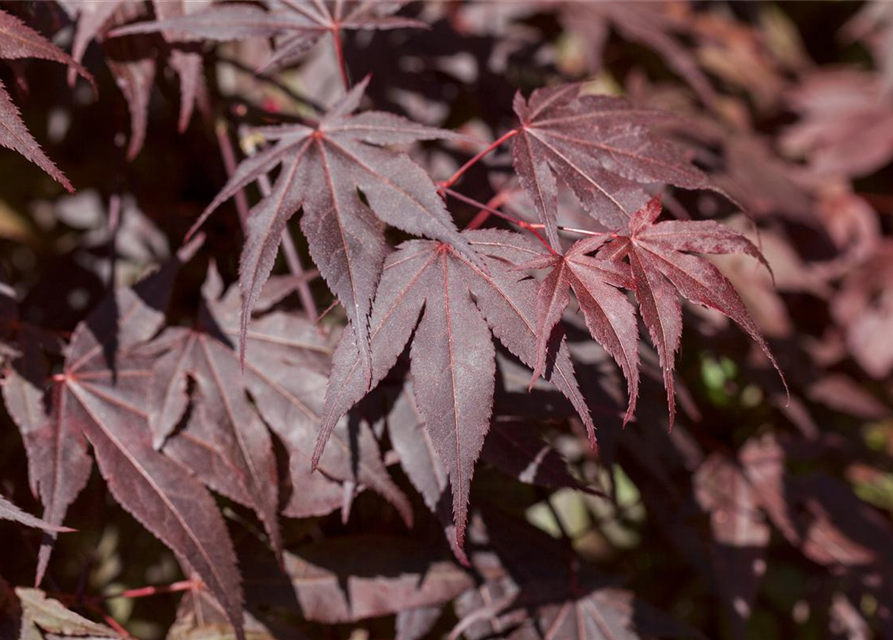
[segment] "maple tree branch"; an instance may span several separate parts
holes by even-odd
[[[467,230],[472,230],[477,229],[484,224],[491,214],[487,209],[481,209],[465,228]],[[502,205],[507,198],[507,191],[502,190],[495,195],[486,203],[489,208],[496,208]]]
[[[474,156],[457,170],[449,179],[443,181],[438,185],[444,188],[448,188],[454,185],[461,177],[464,173],[491,152],[519,133],[517,129],[512,129],[500,137]]]
[[[234,174],[237,164],[233,145],[230,139],[227,125],[221,121],[215,128],[218,145],[224,165],[227,178],[230,178]],[[234,196],[234,200],[243,232],[245,231],[245,227],[249,210],[248,201],[244,190],[240,189]]]
[[[105,623],[126,640],[129,640],[133,638],[126,629],[109,614],[100,607],[92,603],[86,602],[85,606],[102,617]]]
[[[132,599],[152,596],[161,594],[199,590],[204,587],[200,580],[194,579],[192,580],[183,580],[168,584],[147,586],[125,590],[117,593],[88,596],[59,592],[59,593],[47,592],[50,596],[67,603],[81,603],[86,606],[98,604],[112,599],[125,598]]]
[[[342,81],[345,92],[349,91],[351,86],[341,38],[340,30],[337,27],[332,29],[332,34],[335,52]]]
[[[550,253],[556,253],[546,239],[541,236],[531,223],[511,216],[494,208],[455,191],[447,187],[440,187],[441,192],[467,204],[477,207],[480,209],[505,220],[529,231],[548,249]],[[538,228],[542,228],[541,224]]]
[[[122,598],[139,598],[162,594],[196,590],[201,589],[201,582],[194,580],[183,580],[166,585],[148,586],[126,590],[120,593],[97,596],[88,600],[91,602],[100,602],[113,599]]]

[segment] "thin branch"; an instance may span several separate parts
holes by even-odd
[[[512,129],[496,140],[469,160],[463,165],[448,179],[438,184],[443,188],[448,188],[454,185],[461,177],[464,173],[491,152],[499,147],[506,141],[517,135],[518,129]]]
[[[310,318],[316,321],[318,311],[307,281],[298,253],[291,236],[287,229],[283,232],[281,242],[287,265],[292,274],[300,278],[297,287],[302,306]],[[222,157],[227,177],[231,177],[236,169],[236,160],[233,146],[228,134],[226,125],[222,123],[215,128]],[[246,230],[246,223],[249,212],[248,200],[243,190],[239,190],[234,197],[243,232]],[[272,190],[267,175],[259,177],[258,183],[263,196],[267,198]]]
[[[441,192],[467,204],[471,205],[488,212],[529,231],[548,249],[550,253],[556,253],[551,246],[537,231],[534,225],[525,221],[511,216],[505,213],[478,201],[463,195],[447,187],[440,187]],[[542,224],[537,227],[542,229]]]
[[[126,590],[122,592],[115,594],[102,595],[89,599],[90,602],[98,602],[121,598],[139,598],[162,594],[197,590],[201,588],[201,583],[195,580],[183,580],[168,585],[148,586]]]
[[[349,91],[351,87],[351,84],[342,45],[340,30],[337,27],[332,29],[332,34],[335,52],[343,85],[345,92]]]
[[[100,607],[92,603],[86,602],[85,606],[99,615],[103,618],[104,622],[126,640],[131,640],[132,638],[128,631],[109,614]]]
[[[465,229],[470,230],[478,229],[484,224],[491,214],[487,209],[481,209],[469,223]],[[502,206],[508,197],[508,191],[504,190],[499,192],[495,195],[486,203],[488,208],[496,208]]]
[[[228,179],[235,173],[237,164],[234,149],[228,133],[228,128],[225,123],[221,122],[215,127],[216,136],[227,177]],[[248,201],[244,190],[240,189],[234,196],[235,204],[243,232],[246,230],[246,225],[249,209]]]

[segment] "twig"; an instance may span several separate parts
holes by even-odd
[[[473,199],[446,187],[441,187],[441,192],[467,204],[477,207],[492,214],[529,231],[548,249],[550,253],[556,253],[551,246],[537,231],[533,224],[527,222],[511,216],[499,210]]]
[[[448,179],[438,184],[442,188],[448,188],[454,185],[461,177],[464,173],[488,154],[499,147],[506,141],[517,135],[518,129],[512,129],[496,140],[469,160],[463,165]]]
[[[340,31],[337,26],[332,29],[332,34],[336,56],[343,85],[345,92],[347,92],[351,89],[351,84],[344,54],[343,49]]]

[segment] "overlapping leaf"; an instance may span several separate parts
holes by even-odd
[[[130,115],[130,137],[126,152],[128,159],[134,159],[144,145],[147,131],[149,103],[156,76],[157,66],[154,49],[145,42],[102,40],[106,62],[124,96]],[[144,13],[145,5],[141,2],[129,2],[125,0],[60,0],[62,5],[77,23],[72,46],[72,54],[75,60],[81,61],[91,40],[102,39],[108,29],[115,25],[135,19]],[[69,72],[69,82],[73,81],[73,75]],[[164,4],[175,5],[173,1]]]
[[[255,590],[268,602],[276,605],[297,600],[302,616],[308,620],[333,624],[354,622],[367,618],[389,615],[404,609],[446,603],[473,585],[471,576],[436,550],[430,549],[414,540],[393,536],[370,535],[338,537],[303,545],[285,556],[285,576],[274,580],[268,578],[270,567],[257,566],[246,571],[246,585],[249,595]]]
[[[203,105],[207,109],[207,91],[204,78],[204,66],[200,44],[187,34],[174,30],[165,30],[162,35],[171,46],[169,54],[169,65],[176,71],[180,81],[180,112],[178,120],[178,127],[181,133],[187,128],[196,105]],[[156,15],[163,20],[186,17],[212,6],[214,0],[155,0],[154,5]]]
[[[481,255],[474,263],[449,244],[427,241],[409,241],[387,259],[371,317],[372,385],[378,384],[395,363],[415,328],[410,355],[414,394],[435,451],[446,472],[452,489],[457,548],[463,547],[471,478],[490,424],[495,376],[495,353],[490,333],[527,365],[532,366],[536,359],[535,285],[513,269],[509,259],[537,254],[531,244],[517,234],[495,231],[479,231],[462,234]],[[322,455],[331,430],[339,418],[366,393],[361,354],[353,332],[345,332],[333,358],[333,367],[320,434],[314,456],[315,463]],[[565,343],[560,341],[543,373],[571,401],[594,439],[594,426],[577,384]],[[482,260],[489,272],[476,265]]]
[[[638,392],[639,370],[638,343],[638,328],[634,308],[620,288],[632,289],[633,281],[628,265],[617,261],[601,260],[585,255],[594,251],[611,238],[607,234],[578,241],[563,255],[552,253],[525,262],[521,267],[531,269],[552,269],[539,286],[537,298],[537,358],[531,385],[545,368],[554,330],[570,301],[569,289],[574,291],[587,326],[594,339],[598,341],[620,366],[627,380],[629,391],[629,404],[624,423],[633,416]]]
[[[126,510],[179,555],[196,571],[213,595],[221,601],[240,638],[244,636],[240,627],[242,602],[240,580],[226,528],[211,496],[184,468],[153,449],[148,425],[147,386],[151,379],[151,362],[139,355],[137,347],[160,328],[173,279],[180,265],[177,259],[131,289],[118,290],[95,309],[74,331],[62,372],[55,379],[52,414],[37,436],[46,440],[47,452],[38,471],[38,484],[49,522],[60,523],[65,511],[85,483],[91,467],[83,438],[91,443],[99,468],[112,494]],[[198,243],[193,242],[181,251],[181,259],[187,259]],[[46,545],[41,551],[40,575],[45,567],[49,549]]]
[[[527,524],[489,509],[485,514],[486,534],[490,547],[499,559],[496,568],[492,557],[484,553],[475,554],[474,565],[491,580],[483,586],[487,597],[469,591],[457,605],[463,619],[451,635],[456,638],[461,629],[467,637],[477,640],[495,635],[514,640],[532,640],[542,638],[576,638],[588,640],[635,640],[654,637],[679,638],[697,637],[697,633],[617,586],[617,580],[602,577],[563,550],[558,542]]]
[[[114,35],[120,35],[161,31],[181,31],[204,39],[225,41],[252,38],[277,38],[276,50],[261,69],[290,64],[328,33],[337,37],[340,30],[392,29],[399,28],[427,28],[426,24],[415,20],[393,16],[407,1],[355,0],[266,0],[264,7],[246,3],[221,3],[184,15],[159,15],[159,20],[130,26],[117,30]]]
[[[40,589],[19,588],[14,589],[21,606],[21,640],[37,640],[45,636],[40,631],[46,632],[47,637],[103,638],[120,639],[121,635],[109,627],[89,620],[70,610],[57,600],[50,598]]]
[[[553,250],[561,247],[557,229],[558,181],[571,188],[586,211],[606,227],[623,231],[628,227],[632,216],[648,199],[641,185],[652,183],[667,183],[690,189],[709,187],[708,177],[686,160],[683,154],[669,142],[648,128],[667,119],[668,114],[633,107],[626,99],[597,95],[580,95],[582,85],[568,84],[534,91],[526,101],[517,93],[515,100],[515,111],[519,119],[518,133],[513,140],[514,165],[522,185],[534,202]]]
[[[655,197],[631,218],[629,235],[618,236],[598,251],[598,257],[604,260],[617,260],[628,258],[636,297],[640,312],[659,356],[667,394],[671,428],[675,417],[674,362],[681,338],[682,318],[679,295],[694,303],[717,310],[736,322],[752,337],[776,369],[781,372],[760,331],[731,282],[711,263],[690,253],[715,254],[739,253],[751,256],[769,267],[759,250],[748,240],[736,231],[712,221],[667,221],[654,224],[661,211],[660,197]]]
[[[126,156],[132,160],[141,150],[145,141],[148,118],[149,101],[156,77],[157,65],[155,50],[144,41],[105,39],[106,35],[112,28],[144,15],[144,4],[125,0],[61,0],[62,5],[78,20],[72,47],[74,60],[81,61],[91,40],[97,39],[102,41],[107,62],[127,102],[131,120],[131,135]],[[186,129],[196,106],[207,105],[207,92],[203,78],[204,68],[199,45],[188,34],[165,30],[162,34],[169,45],[168,60],[170,66],[180,78],[180,113],[178,125],[181,132]],[[158,0],[153,3],[156,15],[165,19],[176,19],[190,15],[209,6],[211,0]]]
[[[329,350],[325,339],[307,319],[293,313],[275,310],[257,319],[247,337],[250,346],[243,375],[234,343],[239,330],[239,293],[234,287],[221,299],[222,285],[215,271],[210,272],[198,323],[194,328],[169,328],[143,349],[148,352],[163,352],[153,365],[151,413],[149,419],[157,447],[192,470],[210,488],[254,509],[264,522],[274,548],[281,553],[281,543],[277,521],[278,501],[276,466],[268,426],[280,438],[289,453],[293,493],[283,513],[299,517],[324,515],[343,503],[346,483],[375,490],[394,504],[408,524],[413,520],[407,498],[392,482],[380,458],[377,444],[367,426],[358,426],[356,434],[350,434],[346,424],[339,425],[333,440],[335,444],[319,464],[320,473],[311,474],[309,462],[326,388]],[[274,279],[269,290],[280,293],[290,291]],[[263,307],[276,301],[268,296],[260,300]],[[186,426],[174,433],[185,415]],[[196,387],[189,393],[189,379]]]
[[[310,252],[322,275],[347,312],[363,357],[365,377],[369,378],[368,316],[387,247],[380,222],[374,217],[405,231],[451,244],[472,261],[478,260],[456,229],[429,176],[405,155],[379,146],[451,136],[446,132],[423,126],[390,114],[371,112],[349,116],[358,106],[368,78],[333,106],[316,128],[300,125],[263,128],[258,131],[277,143],[242,163],[197,224],[230,197],[277,166],[283,166],[270,195],[253,208],[247,221],[247,236],[240,263],[240,285],[243,297],[241,346],[243,350],[250,313],[271,270],[286,223],[298,209],[303,208],[301,227],[309,243]],[[360,198],[359,188],[369,205]]]

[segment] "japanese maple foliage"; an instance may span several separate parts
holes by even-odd
[[[0,350],[4,417],[0,453],[0,640],[76,638],[470,638],[893,638],[893,492],[891,206],[891,15],[883,3],[630,3],[337,0],[47,0],[39,3],[0,2]]]

